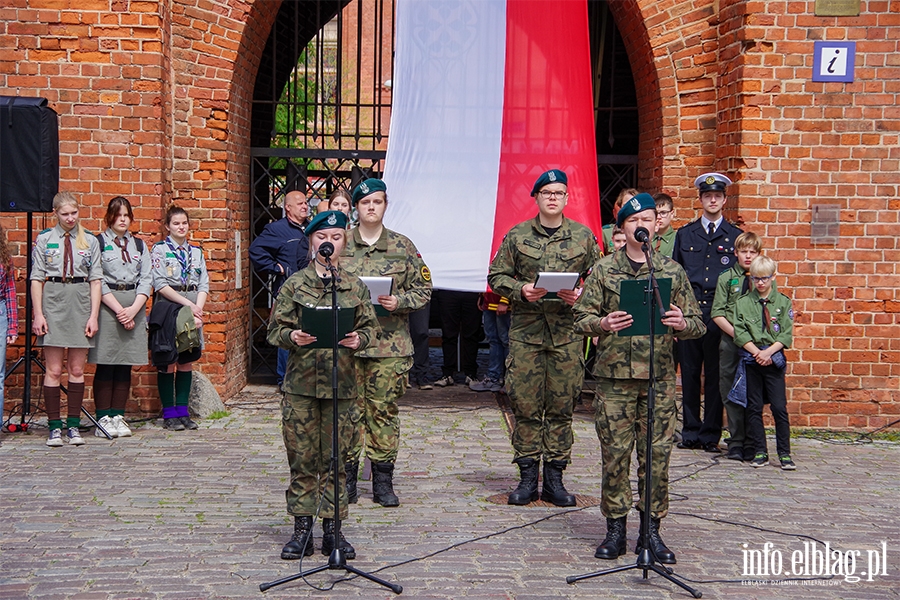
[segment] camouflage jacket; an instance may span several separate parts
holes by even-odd
[[[315,270],[315,264],[311,264],[287,279],[278,293],[268,325],[267,340],[271,344],[290,351],[283,387],[284,391],[291,394],[327,399],[332,398],[332,349],[302,347],[293,343],[289,336],[293,330],[302,329],[302,307],[312,307],[331,306],[330,285],[327,290]],[[366,348],[376,337],[379,327],[369,297],[368,288],[356,277],[340,269],[341,281],[338,285],[338,306],[342,309],[355,309],[354,331],[359,334],[361,349]],[[357,391],[354,351],[348,348],[338,347],[338,399],[356,399]]]
[[[526,302],[522,295],[522,289],[526,284],[535,282],[539,272],[578,272],[583,280],[601,255],[597,240],[588,227],[564,217],[561,227],[550,237],[540,224],[538,216],[513,227],[504,238],[490,266],[488,281],[493,292],[510,299],[512,312],[509,339],[534,344],[549,343],[555,347],[580,340],[582,336],[574,331],[574,318],[572,308],[562,300],[543,298],[535,302]]]
[[[631,279],[647,279],[649,271],[645,263],[635,274],[624,250],[607,256],[599,261],[585,283],[584,291],[574,306],[576,331],[584,335],[599,336],[596,359],[593,374],[597,377],[617,379],[649,379],[649,336],[635,336],[625,337],[602,329],[600,323],[602,318],[617,310],[630,310],[619,306],[620,282]],[[688,326],[677,334],[678,339],[696,339],[705,334],[706,330],[698,303],[683,268],[671,259],[658,254],[653,256],[657,278],[672,278],[672,293],[671,302],[682,310]],[[667,332],[656,336],[655,351],[655,373],[657,380],[674,380],[676,375],[672,329]]]
[[[379,336],[365,351],[357,353],[359,357],[376,358],[413,356],[414,350],[408,328],[408,313],[423,307],[431,299],[432,285],[430,273],[412,241],[403,235],[385,228],[376,243],[370,246],[360,237],[359,229],[355,228],[348,233],[347,245],[341,257],[341,266],[358,277],[379,276],[390,276],[393,280],[393,295],[397,298],[398,308],[388,315],[381,307],[377,309],[378,319],[381,329]]]

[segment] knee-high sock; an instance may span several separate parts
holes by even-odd
[[[112,401],[113,389],[113,380],[115,365],[108,365],[98,364],[96,368],[93,385],[93,392],[97,419],[111,415],[110,409]]]
[[[189,416],[188,407],[192,381],[192,371],[176,371],[175,378],[175,403],[178,410],[178,414],[185,417]]]
[[[119,416],[124,415],[127,401],[129,397],[131,385],[131,365],[116,365],[113,380],[110,416]]]
[[[157,386],[163,410],[163,418],[172,418],[176,416],[174,387],[175,373],[158,372]]]
[[[58,386],[51,387],[44,385],[43,391],[45,402],[45,408],[48,418],[48,427],[50,430],[62,428],[61,411],[60,407],[61,403],[61,392]]]
[[[82,406],[84,396],[85,386],[84,382],[69,382],[67,394],[68,409],[67,412],[67,428],[78,427],[80,423],[80,413]]]

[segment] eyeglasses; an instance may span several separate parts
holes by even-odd
[[[567,191],[545,191],[543,190],[539,192],[539,195],[542,199],[547,200],[552,198],[556,198],[563,199],[567,196]]]
[[[751,280],[756,283],[760,283],[765,282],[773,278],[774,274],[769,276],[763,276],[759,277],[755,276],[751,276]]]
[[[674,211],[671,210],[657,210],[657,215],[661,217],[665,217],[669,215]]]

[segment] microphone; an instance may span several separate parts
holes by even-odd
[[[335,249],[333,244],[329,242],[323,242],[318,248],[317,253],[323,257],[328,258],[333,255]]]
[[[638,242],[647,243],[649,242],[649,231],[643,227],[638,227],[634,233],[634,237]]]

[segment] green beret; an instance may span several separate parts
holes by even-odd
[[[306,235],[309,236],[316,231],[328,229],[347,229],[348,218],[342,211],[325,211],[316,215],[307,226],[305,230]]]
[[[728,177],[718,173],[713,172],[703,174],[696,178],[694,184],[701,194],[708,191],[722,191],[724,192],[727,186],[733,183]]]
[[[567,177],[565,172],[557,169],[552,169],[541,174],[534,184],[531,193],[532,197],[543,187],[552,183],[561,183],[567,185]]]
[[[647,193],[640,193],[624,203],[617,215],[616,226],[621,227],[626,219],[632,215],[649,209],[656,210],[656,205],[655,201],[651,195]]]
[[[362,181],[352,192],[352,206],[356,206],[360,200],[367,196],[376,192],[386,192],[386,185],[381,179],[370,178]]]

